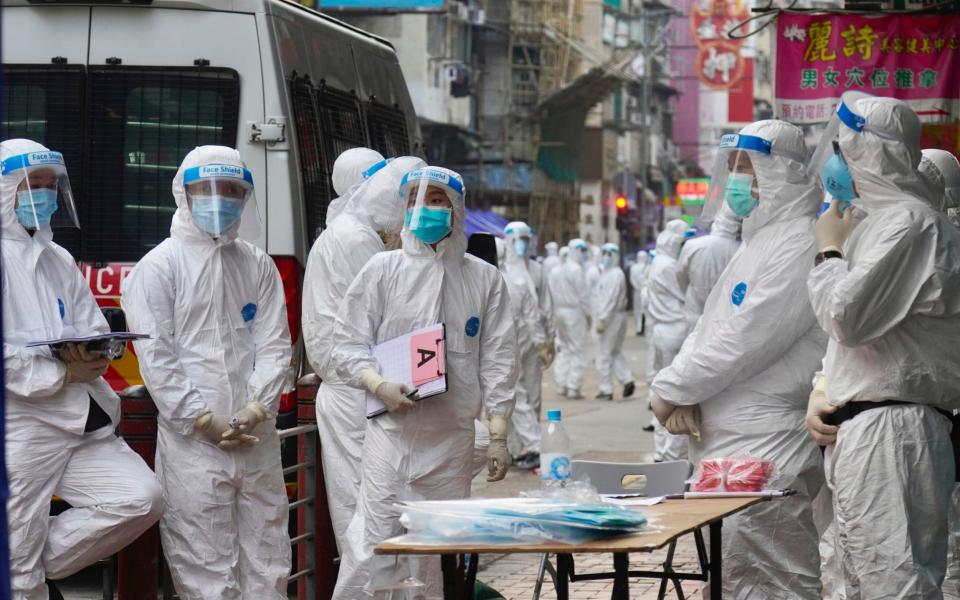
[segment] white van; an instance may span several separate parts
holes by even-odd
[[[121,279],[138,259],[167,236],[174,208],[170,184],[183,156],[196,145],[215,144],[237,147],[253,174],[262,226],[259,239],[251,239],[274,257],[284,281],[292,336],[300,349],[300,290],[307,253],[324,220],[332,195],[331,166],[339,152],[364,144],[388,156],[421,154],[421,137],[413,108],[394,48],[386,41],[287,0],[138,0],[114,1],[4,0],[2,11],[2,119],[0,140],[26,136],[64,154],[78,205],[81,230],[57,230],[55,239],[77,257],[101,306],[117,306]],[[117,390],[141,383],[134,356],[130,354],[112,366],[109,377]],[[290,393],[282,404],[289,411],[296,398]]]

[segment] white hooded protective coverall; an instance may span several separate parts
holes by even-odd
[[[598,374],[598,394],[614,394],[614,378],[622,385],[633,383],[634,377],[627,366],[625,358],[621,352],[626,331],[627,318],[626,278],[618,263],[614,262],[601,271],[594,296],[592,317],[595,325],[602,322],[605,330],[597,333],[597,342],[595,364]]]
[[[646,313],[650,321],[651,332],[647,351],[653,355],[647,362],[648,366],[647,379],[652,382],[656,374],[671,363],[682,345],[686,334],[683,303],[684,297],[678,281],[678,258],[684,239],[683,235],[688,227],[685,221],[677,219],[669,222],[657,238],[656,253],[649,270],[646,291]],[[687,458],[687,435],[671,435],[663,425],[654,419],[655,460],[678,460]]]
[[[816,175],[806,173],[804,139],[801,129],[780,121],[758,121],[740,131],[772,142],[771,155],[749,152],[759,190],[759,205],[744,221],[743,243],[709,294],[702,316],[672,364],[660,371],[650,388],[673,405],[701,405],[701,441],[690,438],[691,460],[696,464],[704,458],[745,457],[772,460],[778,472],[770,487],[795,489],[798,493],[777,503],[753,507],[723,522],[724,597],[734,600],[820,598],[818,542],[811,503],[824,482],[819,450],[804,428],[804,418],[813,378],[825,350],[826,340],[805,297],[806,277],[817,254],[812,225],[823,194]]]
[[[511,427],[508,433],[508,447],[512,456],[519,457],[532,453],[539,454],[541,432],[540,421],[542,369],[539,356],[540,347],[547,341],[549,321],[542,311],[530,267],[536,267],[536,274],[542,274],[540,266],[525,257],[517,256],[513,248],[515,237],[508,234],[503,242],[505,258],[501,268],[508,289],[512,311],[517,322],[518,354],[518,374],[514,410],[511,416]],[[550,296],[545,285],[541,293]]]
[[[216,239],[199,229],[192,218],[183,182],[185,169],[210,164],[243,165],[237,150],[218,146],[199,146],[186,155],[171,185],[177,207],[171,226],[171,235],[140,261],[122,285],[122,301],[132,330],[152,337],[135,342],[141,373],[159,413],[156,467],[168,509],[159,523],[163,548],[179,596],[192,599],[257,598],[285,598],[291,557],[287,527],[288,512],[275,419],[281,393],[291,384],[291,348],[283,286],[274,261],[258,247],[238,238],[236,226]],[[194,429],[195,419],[208,412],[228,417],[255,400],[267,409],[268,417],[251,431],[260,442],[250,447],[225,452]]]
[[[151,470],[113,431],[120,419],[120,401],[102,377],[88,383],[66,383],[66,364],[54,357],[48,347],[26,348],[28,342],[109,332],[108,326],[71,254],[52,241],[51,227],[41,227],[31,236],[20,224],[14,211],[17,188],[25,176],[22,169],[0,177],[0,237],[2,241],[2,285],[6,420],[6,462],[10,494],[7,505],[9,528],[10,572],[13,597],[18,600],[45,600],[48,596],[45,578],[60,579],[120,550],[156,522],[162,509],[161,491]],[[0,143],[0,161],[30,152],[44,152],[48,149],[30,140],[16,139]],[[110,417],[111,426],[84,433],[91,400]],[[56,493],[73,507],[57,516],[50,517],[50,498]]]
[[[550,273],[555,269],[561,266],[562,261],[559,255],[559,248],[556,242],[550,241],[545,246],[546,255],[542,263],[543,273],[543,277],[545,282],[549,280]]]
[[[954,226],[960,227],[960,164],[955,156],[947,151],[935,149],[924,149],[922,153],[925,160],[927,159],[935,165],[944,182],[944,197],[938,207],[948,218]],[[947,572],[942,588],[945,600],[960,600],[960,484],[955,483],[953,489],[948,517],[948,549]]]
[[[589,312],[589,292],[584,279],[584,272],[582,260],[585,254],[574,246],[578,243],[583,244],[581,240],[574,239],[568,244],[569,252],[568,257],[561,267],[554,270],[550,276],[549,287],[554,305],[555,321],[557,332],[557,355],[554,364],[555,373],[563,378],[557,382],[561,391],[579,393],[582,385],[586,363],[586,347],[587,329],[586,316]]]
[[[707,297],[723,271],[739,247],[740,220],[725,205],[716,216],[708,235],[690,240],[684,244],[679,257],[678,281],[684,292],[684,314],[688,332],[692,331],[704,308]]]
[[[630,267],[629,278],[633,293],[633,308],[635,319],[635,330],[638,335],[643,331],[642,327],[643,319],[643,303],[642,299],[646,276],[649,266],[649,257],[646,251],[637,251],[636,262]]]
[[[328,228],[344,209],[349,198],[348,192],[355,186],[363,182],[365,178],[364,174],[372,167],[385,160],[379,152],[365,147],[357,147],[342,152],[334,162],[331,176],[334,192],[338,195],[328,206],[326,216],[326,224]]]
[[[939,598],[947,550],[946,517],[954,476],[949,420],[932,407],[950,410],[960,407],[960,356],[955,349],[960,335],[960,236],[943,215],[937,213],[926,196],[929,189],[918,172],[920,125],[916,115],[901,102],[886,98],[858,99],[853,109],[867,122],[861,133],[841,125],[839,143],[859,195],[854,204],[869,213],[846,241],[843,259],[828,259],[812,270],[808,278],[809,295],[818,321],[830,337],[823,370],[827,379],[826,396],[832,405],[899,399],[911,405],[874,408],[844,422],[825,456],[826,480],[832,491],[847,599]]]
[[[350,286],[338,316],[334,336],[334,360],[339,374],[347,384],[360,388],[364,371],[380,369],[368,353],[372,346],[429,325],[445,322],[448,393],[422,400],[409,412],[383,415],[368,421],[362,460],[362,479],[357,512],[348,529],[354,555],[347,555],[341,564],[334,598],[350,599],[371,597],[374,588],[382,582],[412,575],[427,585],[417,596],[441,598],[440,566],[437,557],[375,557],[372,550],[381,541],[402,532],[396,502],[423,499],[458,499],[468,497],[473,470],[474,421],[484,407],[488,416],[511,414],[516,380],[516,337],[506,285],[498,269],[467,253],[463,197],[453,197],[452,233],[438,243],[436,252],[405,229],[402,235],[403,250],[380,253],[370,259]]]
[[[343,211],[317,239],[309,255],[304,281],[303,306],[303,336],[308,359],[322,381],[316,400],[317,419],[331,520],[341,555],[348,551],[345,532],[356,510],[356,499],[360,484],[360,462],[365,426],[365,392],[342,383],[331,362],[334,327],[338,310],[349,285],[371,257],[385,249],[380,233],[399,233],[403,223],[404,206],[397,191],[404,173],[427,165],[422,159],[400,156],[359,185],[352,186],[341,200]]]

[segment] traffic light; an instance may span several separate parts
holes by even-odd
[[[628,207],[628,199],[624,196],[620,195],[615,198],[615,205],[619,214],[622,214],[626,212]]]

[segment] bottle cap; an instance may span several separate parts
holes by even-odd
[[[557,422],[561,421],[561,409],[551,409],[547,411],[547,417],[548,421],[557,421]]]

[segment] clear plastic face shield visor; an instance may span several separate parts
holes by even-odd
[[[611,268],[617,265],[619,260],[619,250],[616,246],[610,245],[604,245],[601,250],[601,264],[603,268]]]
[[[79,228],[73,195],[62,154],[54,151],[39,151],[9,157],[0,164],[0,170],[3,176],[22,176],[16,192],[14,209],[19,222],[28,229],[39,229],[45,226]]]
[[[744,205],[739,211],[749,213],[748,209],[752,199],[754,207],[759,200],[759,187],[750,155],[771,155],[772,142],[761,137],[743,134],[729,134],[722,137],[711,173],[707,196],[700,219],[700,226],[705,229],[712,223],[730,194],[727,190],[728,186],[737,194]],[[735,213],[739,212],[731,206]]]
[[[404,203],[405,218],[403,230],[411,233],[427,244],[435,244],[449,235],[453,227],[454,202],[463,198],[463,181],[452,171],[431,167],[410,171],[403,177],[400,187],[400,193]]]
[[[193,219],[198,228],[214,237],[218,237],[227,232],[239,229],[239,234],[248,239],[257,239],[260,234],[260,221],[254,193],[254,186],[251,172],[242,166],[219,164],[210,164],[185,169],[183,183]]]
[[[846,127],[858,132],[862,132],[866,126],[865,119],[855,112],[856,102],[863,98],[873,98],[870,94],[854,91],[848,91],[842,95],[836,109],[827,124],[810,159],[808,166],[808,172],[818,177],[822,172],[823,168],[830,159],[839,154],[839,134],[842,127]]]
[[[589,247],[584,241],[578,241],[570,247],[570,252],[569,257],[573,259],[577,264],[584,265],[589,261]]]

